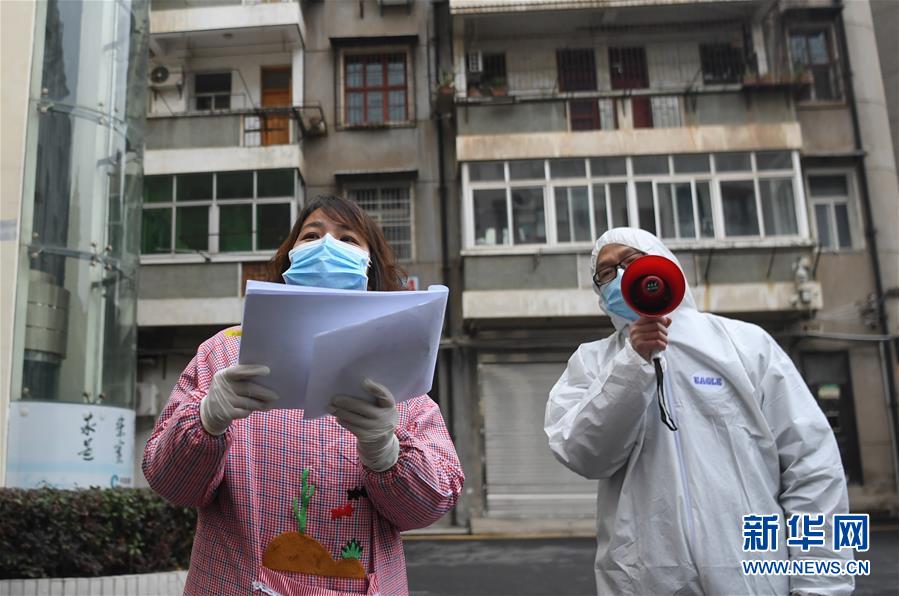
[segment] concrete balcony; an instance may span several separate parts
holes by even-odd
[[[687,153],[720,152],[783,149],[798,149],[802,147],[802,135],[798,122],[764,124],[687,126],[675,128],[574,132],[539,132],[476,134],[460,135],[457,139],[457,158],[459,162],[504,159],[508,160],[553,157],[579,157],[613,155],[643,155],[661,153]]]
[[[261,2],[254,0],[213,0],[206,2],[194,0],[155,0],[150,15],[150,30],[155,54],[169,54],[180,49],[196,51],[205,47],[221,49],[230,46],[237,48],[252,45],[264,45],[272,41],[302,44],[306,36],[305,24],[300,3],[295,0],[284,0],[280,2]]]
[[[700,310],[722,314],[745,314],[760,318],[790,319],[822,307],[821,284],[817,281],[797,282],[795,268],[800,259],[814,268],[814,250],[810,242],[799,241],[766,248],[724,248],[675,251]],[[465,256],[465,290],[463,294],[463,315],[465,319],[498,322],[520,319],[565,318],[575,319],[602,316],[590,277],[590,255],[569,253],[519,256]]]

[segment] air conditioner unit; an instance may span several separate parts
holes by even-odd
[[[483,53],[480,51],[475,51],[473,52],[468,52],[466,57],[467,71],[472,74],[479,74],[483,72]]]
[[[150,88],[155,89],[177,88],[183,86],[184,76],[183,66],[177,65],[151,64],[148,77],[148,84]]]

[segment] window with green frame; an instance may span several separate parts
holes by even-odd
[[[143,255],[159,255],[264,252],[274,250],[289,235],[296,195],[297,176],[294,169],[275,169],[269,170],[189,173],[145,176],[141,250]]]

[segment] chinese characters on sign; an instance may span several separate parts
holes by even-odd
[[[86,437],[83,441],[83,450],[78,452],[84,461],[90,461],[94,460],[92,447],[93,435],[96,431],[96,424],[93,420],[93,413],[87,413],[82,416],[84,424],[81,428],[81,434]]]
[[[114,446],[114,450],[116,455],[116,463],[119,464],[123,463],[123,454],[124,438],[125,434],[124,430],[125,422],[124,416],[119,416],[116,422],[116,434],[115,432],[116,441]]]
[[[832,516],[833,535],[830,547],[835,553],[848,548],[862,553],[869,549],[869,514],[836,514]],[[764,515],[743,515],[743,552],[772,552],[778,550],[779,531],[780,527],[778,514]],[[813,547],[826,547],[825,522],[825,515],[794,514],[787,521],[786,528],[787,532],[786,545],[792,547],[799,547],[803,552],[807,552]]]

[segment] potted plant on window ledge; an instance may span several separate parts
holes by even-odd
[[[455,88],[453,73],[444,71],[441,75],[439,84],[436,91],[435,106],[437,112],[443,114],[450,113],[452,110],[456,89]]]
[[[504,97],[508,95],[508,84],[506,78],[497,76],[492,78],[487,82],[487,86],[490,96],[495,97]]]
[[[794,73],[793,82],[799,86],[803,86],[812,85],[814,82],[813,73],[802,64],[796,64],[793,71]]]

